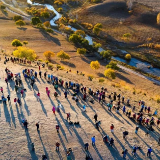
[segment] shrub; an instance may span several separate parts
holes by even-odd
[[[116,75],[115,77],[115,71],[113,69],[109,68],[110,69],[105,70],[104,74],[106,78],[107,77],[113,79],[115,79]]]
[[[23,41],[23,44],[26,46],[28,43],[28,41]]]
[[[106,80],[103,78],[99,78],[99,82],[104,82]]]
[[[57,68],[60,69],[61,67],[61,65],[57,64]]]
[[[97,61],[93,61],[90,63],[90,67],[94,70],[96,70],[100,68],[100,63]]]
[[[84,48],[78,48],[77,51],[78,54],[82,55],[86,54],[86,49]]]
[[[117,62],[113,61],[110,61],[108,65],[106,65],[106,68],[110,68],[116,70],[120,69],[119,68],[117,65]]]
[[[54,68],[53,64],[49,63],[48,66],[48,68],[52,70]]]
[[[42,59],[38,59],[39,62],[43,62],[43,60]]]
[[[131,34],[129,33],[125,33],[124,35],[123,33],[123,38],[127,39],[131,37]]]
[[[131,55],[130,54],[126,54],[125,57],[126,60],[131,60]]]
[[[89,74],[88,77],[88,79],[92,81],[94,77],[93,75]]]

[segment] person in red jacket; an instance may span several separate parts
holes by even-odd
[[[111,129],[111,133],[114,133],[114,126],[115,125],[111,124],[110,129]]]
[[[14,100],[15,105],[17,105],[17,99],[15,97]]]

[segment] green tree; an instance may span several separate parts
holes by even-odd
[[[110,60],[111,58],[112,51],[111,50],[107,50],[105,51],[101,51],[100,54],[103,58]]]
[[[82,55],[86,54],[86,49],[84,48],[78,48],[77,51],[78,54]]]
[[[61,59],[62,60],[69,60],[70,58],[70,56],[62,50],[61,51],[57,53],[57,57]]]
[[[17,15],[18,16],[14,16],[13,19],[14,21],[23,20],[23,18],[22,17]]]
[[[20,58],[24,58],[31,61],[35,60],[37,56],[34,50],[24,47],[18,47],[14,52],[13,50],[13,55],[16,57]]]
[[[80,43],[82,41],[82,37],[79,35],[75,34],[71,34],[69,38],[69,42],[70,41],[74,43]]]
[[[110,68],[106,70],[105,69],[104,76],[109,78],[114,79],[116,78],[115,71],[112,69]]]
[[[41,17],[48,18],[50,17],[50,13],[47,11],[42,11],[41,13]]]
[[[93,33],[97,35],[99,35],[99,34],[102,29],[102,24],[101,23],[97,23],[93,28]]]
[[[18,20],[17,22],[16,20],[16,25],[20,26],[20,27],[25,25],[26,23],[22,20]]]
[[[32,25],[38,25],[36,24],[42,23],[42,22],[39,17],[32,17],[31,21]]]
[[[94,70],[96,70],[100,68],[100,63],[97,61],[93,61],[90,63],[90,67]]]
[[[106,65],[106,68],[110,68],[116,70],[120,69],[119,68],[117,65],[117,62],[113,61],[110,61],[108,65]]]
[[[16,39],[14,39],[11,44],[11,45],[15,47],[22,46],[22,42],[21,44],[20,40]]]
[[[26,46],[28,43],[28,41],[23,41],[23,44]]]
[[[125,57],[126,60],[131,60],[131,55],[130,54],[126,54]]]
[[[99,51],[98,50],[102,45],[99,43],[93,42],[93,45],[92,46],[95,51]]]
[[[46,51],[42,54],[45,56],[46,60],[50,61],[52,56],[53,58],[55,55],[55,53],[50,51]]]
[[[50,23],[51,22],[47,21],[43,23],[44,26],[48,28],[50,27]]]

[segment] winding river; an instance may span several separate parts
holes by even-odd
[[[140,60],[135,58],[131,58],[131,60],[130,61],[126,61],[126,60],[117,56],[115,57],[113,57],[111,58],[125,63],[131,66],[136,67],[139,69],[140,69],[145,72],[156,76],[160,76],[160,69],[158,68],[153,68],[150,63],[146,62]],[[39,6],[44,6],[48,9],[52,11],[57,15],[51,20],[50,21],[51,26],[57,26],[57,24],[55,24],[55,21],[62,17],[62,15],[56,11],[52,5],[46,4],[35,3],[30,0],[27,0],[27,3],[32,5]],[[85,39],[87,39],[88,40],[90,45],[94,44],[93,43],[93,40],[91,36],[87,35],[86,35]],[[74,31],[78,30],[77,29],[68,25],[68,27],[69,27]],[[104,50],[103,48],[99,48],[99,52]],[[150,66],[150,69],[147,67]]]

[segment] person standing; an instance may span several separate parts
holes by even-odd
[[[94,116],[95,122],[97,121],[97,116],[98,118],[97,112]]]
[[[22,98],[23,96],[24,90],[22,88],[21,93]]]
[[[124,107],[123,105],[123,113],[125,113],[126,109],[125,105]]]
[[[67,98],[67,91],[64,92],[65,98]]]
[[[37,131],[39,131],[39,123],[36,123]]]
[[[40,99],[40,94],[38,90],[37,97],[37,101],[41,100]]]
[[[56,151],[60,151],[59,150],[60,143],[58,142],[56,142]]]
[[[134,144],[133,148],[132,153],[135,157],[136,156],[136,152],[137,148]]]
[[[15,105],[17,105],[17,99],[15,97],[14,100]]]
[[[59,132],[59,125],[57,123],[56,128],[58,134]]]
[[[1,87],[1,93],[3,93],[3,87]]]
[[[96,140],[94,135],[91,139],[93,147],[94,145],[95,147],[95,142]]]
[[[124,149],[122,153],[123,155],[123,159],[126,159],[126,154],[127,156],[128,150],[126,149]]]
[[[42,72],[40,70],[39,73],[40,79],[41,77]]]
[[[114,133],[114,125],[112,123],[110,127],[111,133]]]
[[[83,110],[85,113],[86,109],[86,106],[84,104],[83,106]]]
[[[54,115],[55,115],[55,111],[56,109],[53,105],[52,110]]]
[[[86,151],[88,151],[89,144],[87,143],[85,143],[84,146]]]
[[[138,133],[139,127],[137,124],[135,131],[136,135]]]
[[[70,113],[67,113],[67,122],[69,120],[70,122],[70,117],[71,117]]]
[[[7,96],[8,102],[10,102],[10,96],[9,95]]]
[[[147,157],[150,157],[151,155],[152,149],[153,148],[149,147],[147,153]]]

